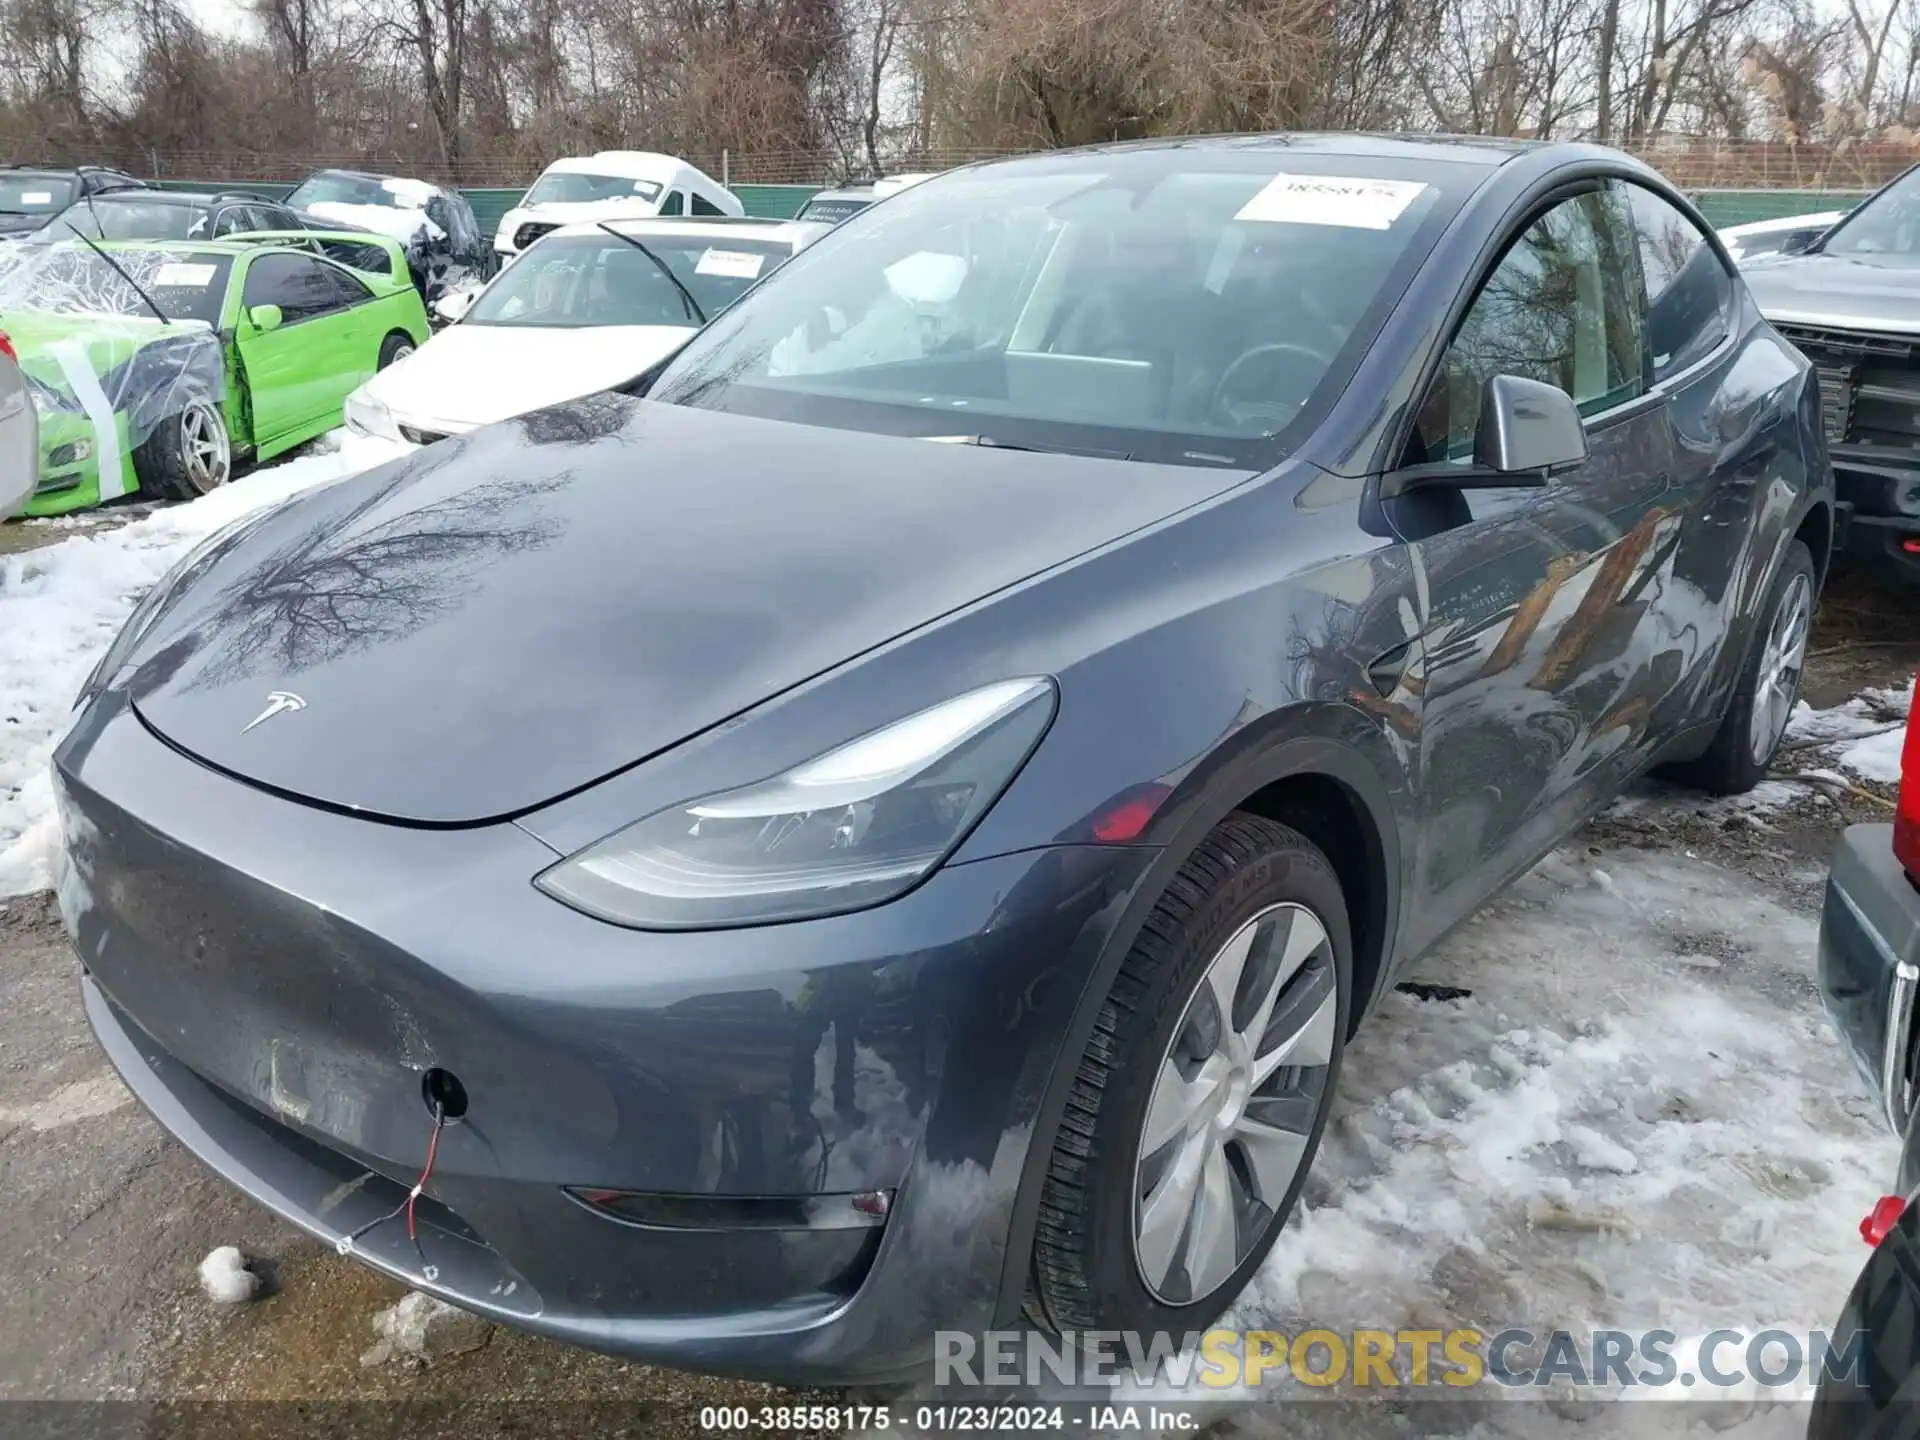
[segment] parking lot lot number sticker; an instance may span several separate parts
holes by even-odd
[[[759,275],[766,257],[754,253],[707,249],[700,257],[694,268],[698,274],[747,279],[756,279]]]
[[[153,283],[158,288],[174,287],[205,288],[211,283],[215,273],[215,265],[179,262],[168,262],[157,267]]]
[[[1243,205],[1235,218],[1240,220],[1386,230],[1428,187],[1424,182],[1313,175],[1279,174]]]

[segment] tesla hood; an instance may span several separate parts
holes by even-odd
[[[396,820],[454,825],[515,815],[643,759],[893,637],[1239,482],[1241,472],[996,450],[779,423],[602,394],[476,431],[291,501],[220,552],[160,611],[120,674],[145,722],[179,748],[239,777],[306,799]]]

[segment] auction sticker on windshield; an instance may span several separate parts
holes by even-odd
[[[22,193],[21,203],[31,205],[39,205],[52,204],[52,192],[35,191]]]
[[[752,279],[759,277],[765,257],[759,254],[708,249],[701,256],[695,266],[696,274]]]
[[[1386,230],[1428,187],[1425,182],[1280,173],[1243,205],[1235,218],[1241,220]]]
[[[153,282],[157,287],[205,288],[210,284],[216,272],[215,265],[200,263],[170,262],[161,265],[156,270]]]

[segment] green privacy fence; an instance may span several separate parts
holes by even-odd
[[[1867,197],[1870,191],[1851,191],[1778,189],[1774,190],[1699,190],[1691,193],[1691,198],[1709,222],[1717,228],[1757,221],[1825,211],[1845,211]]]
[[[1848,190],[1762,189],[1711,189],[1692,191],[1692,197],[1710,223],[1717,227],[1819,211],[1848,209],[1871,192]],[[804,185],[766,185],[744,184],[732,187],[750,216],[784,219],[794,217],[819,187]],[[524,191],[516,188],[471,188],[463,191],[484,234],[493,235],[505,213],[517,203]],[[237,189],[281,199],[294,187],[285,182],[261,181],[203,182],[170,180],[149,182],[159,187],[178,190]]]
[[[801,185],[758,185],[744,184],[732,187],[750,216],[779,219],[792,218],[820,187]],[[515,206],[525,191],[520,188],[471,188],[462,190],[484,235],[493,236],[504,214]],[[181,180],[147,181],[157,188],[185,191],[206,190],[240,190],[275,199],[282,199],[295,187],[287,182],[265,181],[232,181],[204,182]]]

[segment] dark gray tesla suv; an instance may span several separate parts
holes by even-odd
[[[941,175],[851,219],[622,389],[484,429],[301,497],[215,536],[148,596],[97,668],[55,761],[65,841],[58,885],[97,1036],[135,1093],[201,1159],[284,1217],[406,1283],[543,1334],[696,1368],[839,1382],[904,1375],[932,1353],[932,1333],[1028,1318],[1063,1331],[1200,1329],[1258,1268],[1300,1192],[1353,1029],[1405,964],[1646,769],[1664,763],[1729,792],[1765,774],[1794,699],[1832,527],[1832,486],[1809,365],[1763,321],[1700,217],[1650,170],[1597,147],[1290,136],[1179,141],[1037,156]]]

